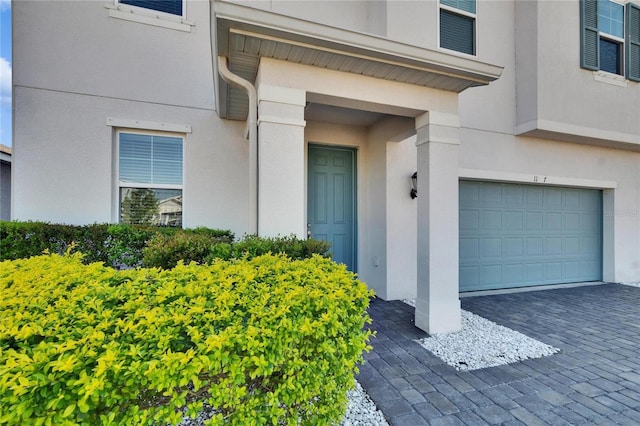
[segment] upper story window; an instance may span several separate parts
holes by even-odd
[[[640,81],[640,6],[630,2],[624,3],[611,0],[580,0],[581,20],[581,67],[588,69],[626,76],[630,80]]]
[[[172,226],[182,226],[183,153],[183,138],[169,135],[126,132],[122,131],[118,133],[118,182],[120,223]]]
[[[476,0],[440,0],[440,9],[439,13],[440,25],[440,47],[471,55],[476,55]]]
[[[183,16],[183,0],[119,0],[119,3],[142,8],[166,13],[179,16]]]

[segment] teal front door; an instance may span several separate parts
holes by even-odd
[[[307,201],[308,234],[314,238],[330,242],[333,261],[346,264],[350,271],[356,271],[356,221],[355,204],[356,186],[355,171],[355,150],[349,149],[310,145],[308,153],[308,190]]]

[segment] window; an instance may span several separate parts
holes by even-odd
[[[629,80],[640,81],[640,6],[630,2],[625,3],[611,0],[580,0],[581,22],[581,67],[588,69],[626,76]]]
[[[475,40],[476,26],[476,0],[440,0],[440,47],[472,55],[476,55],[476,44]]]
[[[183,138],[156,134],[150,134],[118,132],[118,179],[120,222],[130,224],[143,224],[169,226],[182,226]]]
[[[157,11],[179,16],[183,16],[183,0],[119,0],[119,3]]]

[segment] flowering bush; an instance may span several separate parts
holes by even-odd
[[[327,424],[340,419],[346,406],[346,392],[354,383],[353,375],[371,334],[362,328],[369,319],[366,310],[372,293],[343,266],[321,257],[292,261],[282,256],[265,255],[250,260],[214,261],[211,265],[179,264],[171,270],[145,269],[118,271],[98,263],[84,265],[79,254],[63,256],[52,254],[0,263],[0,424],[177,424],[184,408],[194,416],[206,401],[214,410],[211,424]]]

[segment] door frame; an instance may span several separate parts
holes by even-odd
[[[359,267],[358,257],[359,251],[358,222],[358,167],[357,169],[358,148],[356,147],[330,144],[313,142],[309,141],[307,144],[306,155],[306,171],[305,175],[306,181],[305,193],[306,205],[305,211],[306,217],[305,223],[309,223],[309,161],[310,159],[309,152],[311,148],[316,148],[328,150],[343,151],[349,151],[352,155],[352,204],[351,208],[352,212],[352,231],[353,241],[352,245],[353,257],[353,272],[357,274]]]

